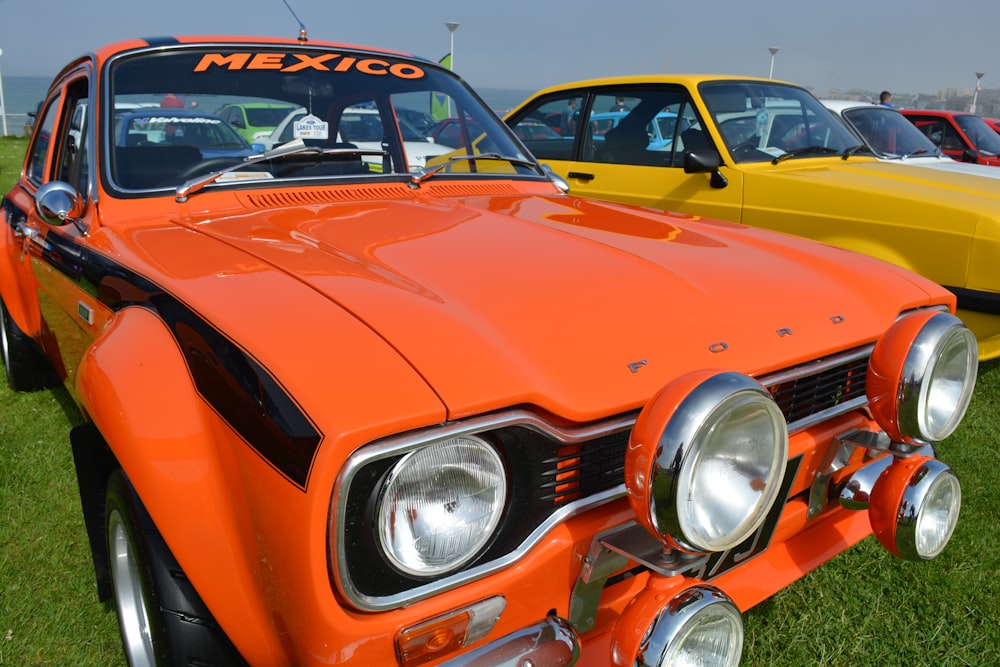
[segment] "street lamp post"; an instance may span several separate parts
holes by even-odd
[[[976,112],[978,98],[978,94],[981,88],[981,80],[985,73],[981,72],[976,72],[977,81],[975,89],[974,94],[973,100],[970,106],[970,113],[975,114]]]
[[[450,56],[450,69],[454,70],[454,64],[455,60],[454,55],[454,34],[460,24],[456,22],[446,22],[445,24],[450,33],[450,48],[449,52]]]
[[[445,24],[450,34],[449,61],[449,67],[453,72],[455,60],[454,55],[454,35],[460,24],[452,21],[445,22]],[[452,117],[452,103],[450,95],[448,98],[448,116]]]
[[[768,49],[770,53],[770,63],[769,74],[768,78],[773,78],[773,74],[774,66],[775,56],[779,49],[778,47],[769,47]]]
[[[7,123],[7,111],[4,99],[3,93],[2,74],[0,74],[0,116],[2,116],[2,122],[3,136],[7,136],[8,132]],[[0,49],[0,56],[2,56],[2,49]]]

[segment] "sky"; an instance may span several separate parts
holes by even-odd
[[[119,0],[0,0],[0,76],[53,76],[65,63],[97,46],[122,39],[176,34],[297,36],[301,19],[310,38],[395,49],[438,60],[448,52],[454,37],[454,70],[475,88],[500,88],[531,92],[550,85],[599,76],[672,72],[768,76],[771,65],[770,47],[779,48],[773,60],[773,77],[801,84],[823,97],[830,89],[930,93],[949,88],[974,88],[976,72],[984,72],[982,88],[1000,88],[1000,0],[840,0],[831,3],[812,0],[574,0],[286,0],[220,0],[175,0],[153,3]],[[460,24],[452,36],[445,22]]]

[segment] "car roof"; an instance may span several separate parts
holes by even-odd
[[[63,67],[53,80],[58,80],[79,66],[81,62],[92,59],[102,64],[111,58],[124,53],[146,49],[159,49],[177,46],[209,46],[217,44],[221,47],[230,48],[237,45],[256,46],[283,46],[298,50],[315,48],[330,49],[347,49],[391,56],[403,57],[431,65],[438,65],[429,59],[406,52],[363,45],[310,39],[304,42],[298,37],[211,35],[174,35],[129,39],[109,43],[83,54]]]
[[[680,84],[691,87],[695,87],[700,83],[717,81],[756,82],[790,86],[800,88],[797,84],[779,80],[735,75],[715,74],[646,74],[596,78],[564,83],[541,90],[532,97],[547,93],[584,87],[598,87],[616,85],[637,85],[654,83],[667,84]]]
[[[879,107],[880,105],[873,103],[861,101],[850,100],[820,99],[821,103],[827,108],[838,113],[855,108],[860,108]],[[890,107],[881,107],[888,109]]]
[[[967,112],[947,110],[929,109],[900,109],[900,112],[904,114],[917,114],[933,116],[948,117],[968,116],[973,115]]]

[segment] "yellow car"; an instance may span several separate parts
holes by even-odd
[[[609,78],[565,84],[539,91],[505,118],[515,132],[522,123],[545,122],[558,131],[558,137],[524,141],[530,150],[566,180],[573,194],[734,221],[808,237],[881,258],[931,278],[957,295],[960,315],[978,337],[980,359],[1000,357],[1000,190],[993,179],[965,174],[940,173],[905,164],[880,162],[807,90],[788,83],[745,77],[690,75],[651,75]],[[599,121],[611,111],[628,113],[610,130]]]

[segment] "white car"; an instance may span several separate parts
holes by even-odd
[[[1000,170],[992,166],[957,161],[946,155],[905,117],[897,109],[877,104],[855,101],[833,100],[821,100],[848,128],[860,137],[879,159],[904,162],[908,164],[947,171],[1000,179]]]
[[[361,149],[381,150],[383,133],[381,117],[378,111],[372,108],[352,108],[344,109],[341,115],[336,141],[349,143]],[[406,123],[405,119],[397,117],[402,133],[409,171],[419,171],[425,166],[427,158],[452,152],[453,148],[437,144]],[[299,137],[295,133],[297,122],[307,118],[307,109],[300,107],[288,114],[267,137],[255,139],[254,146],[268,150]],[[381,165],[381,159],[376,156],[364,156],[364,161],[374,165]]]

